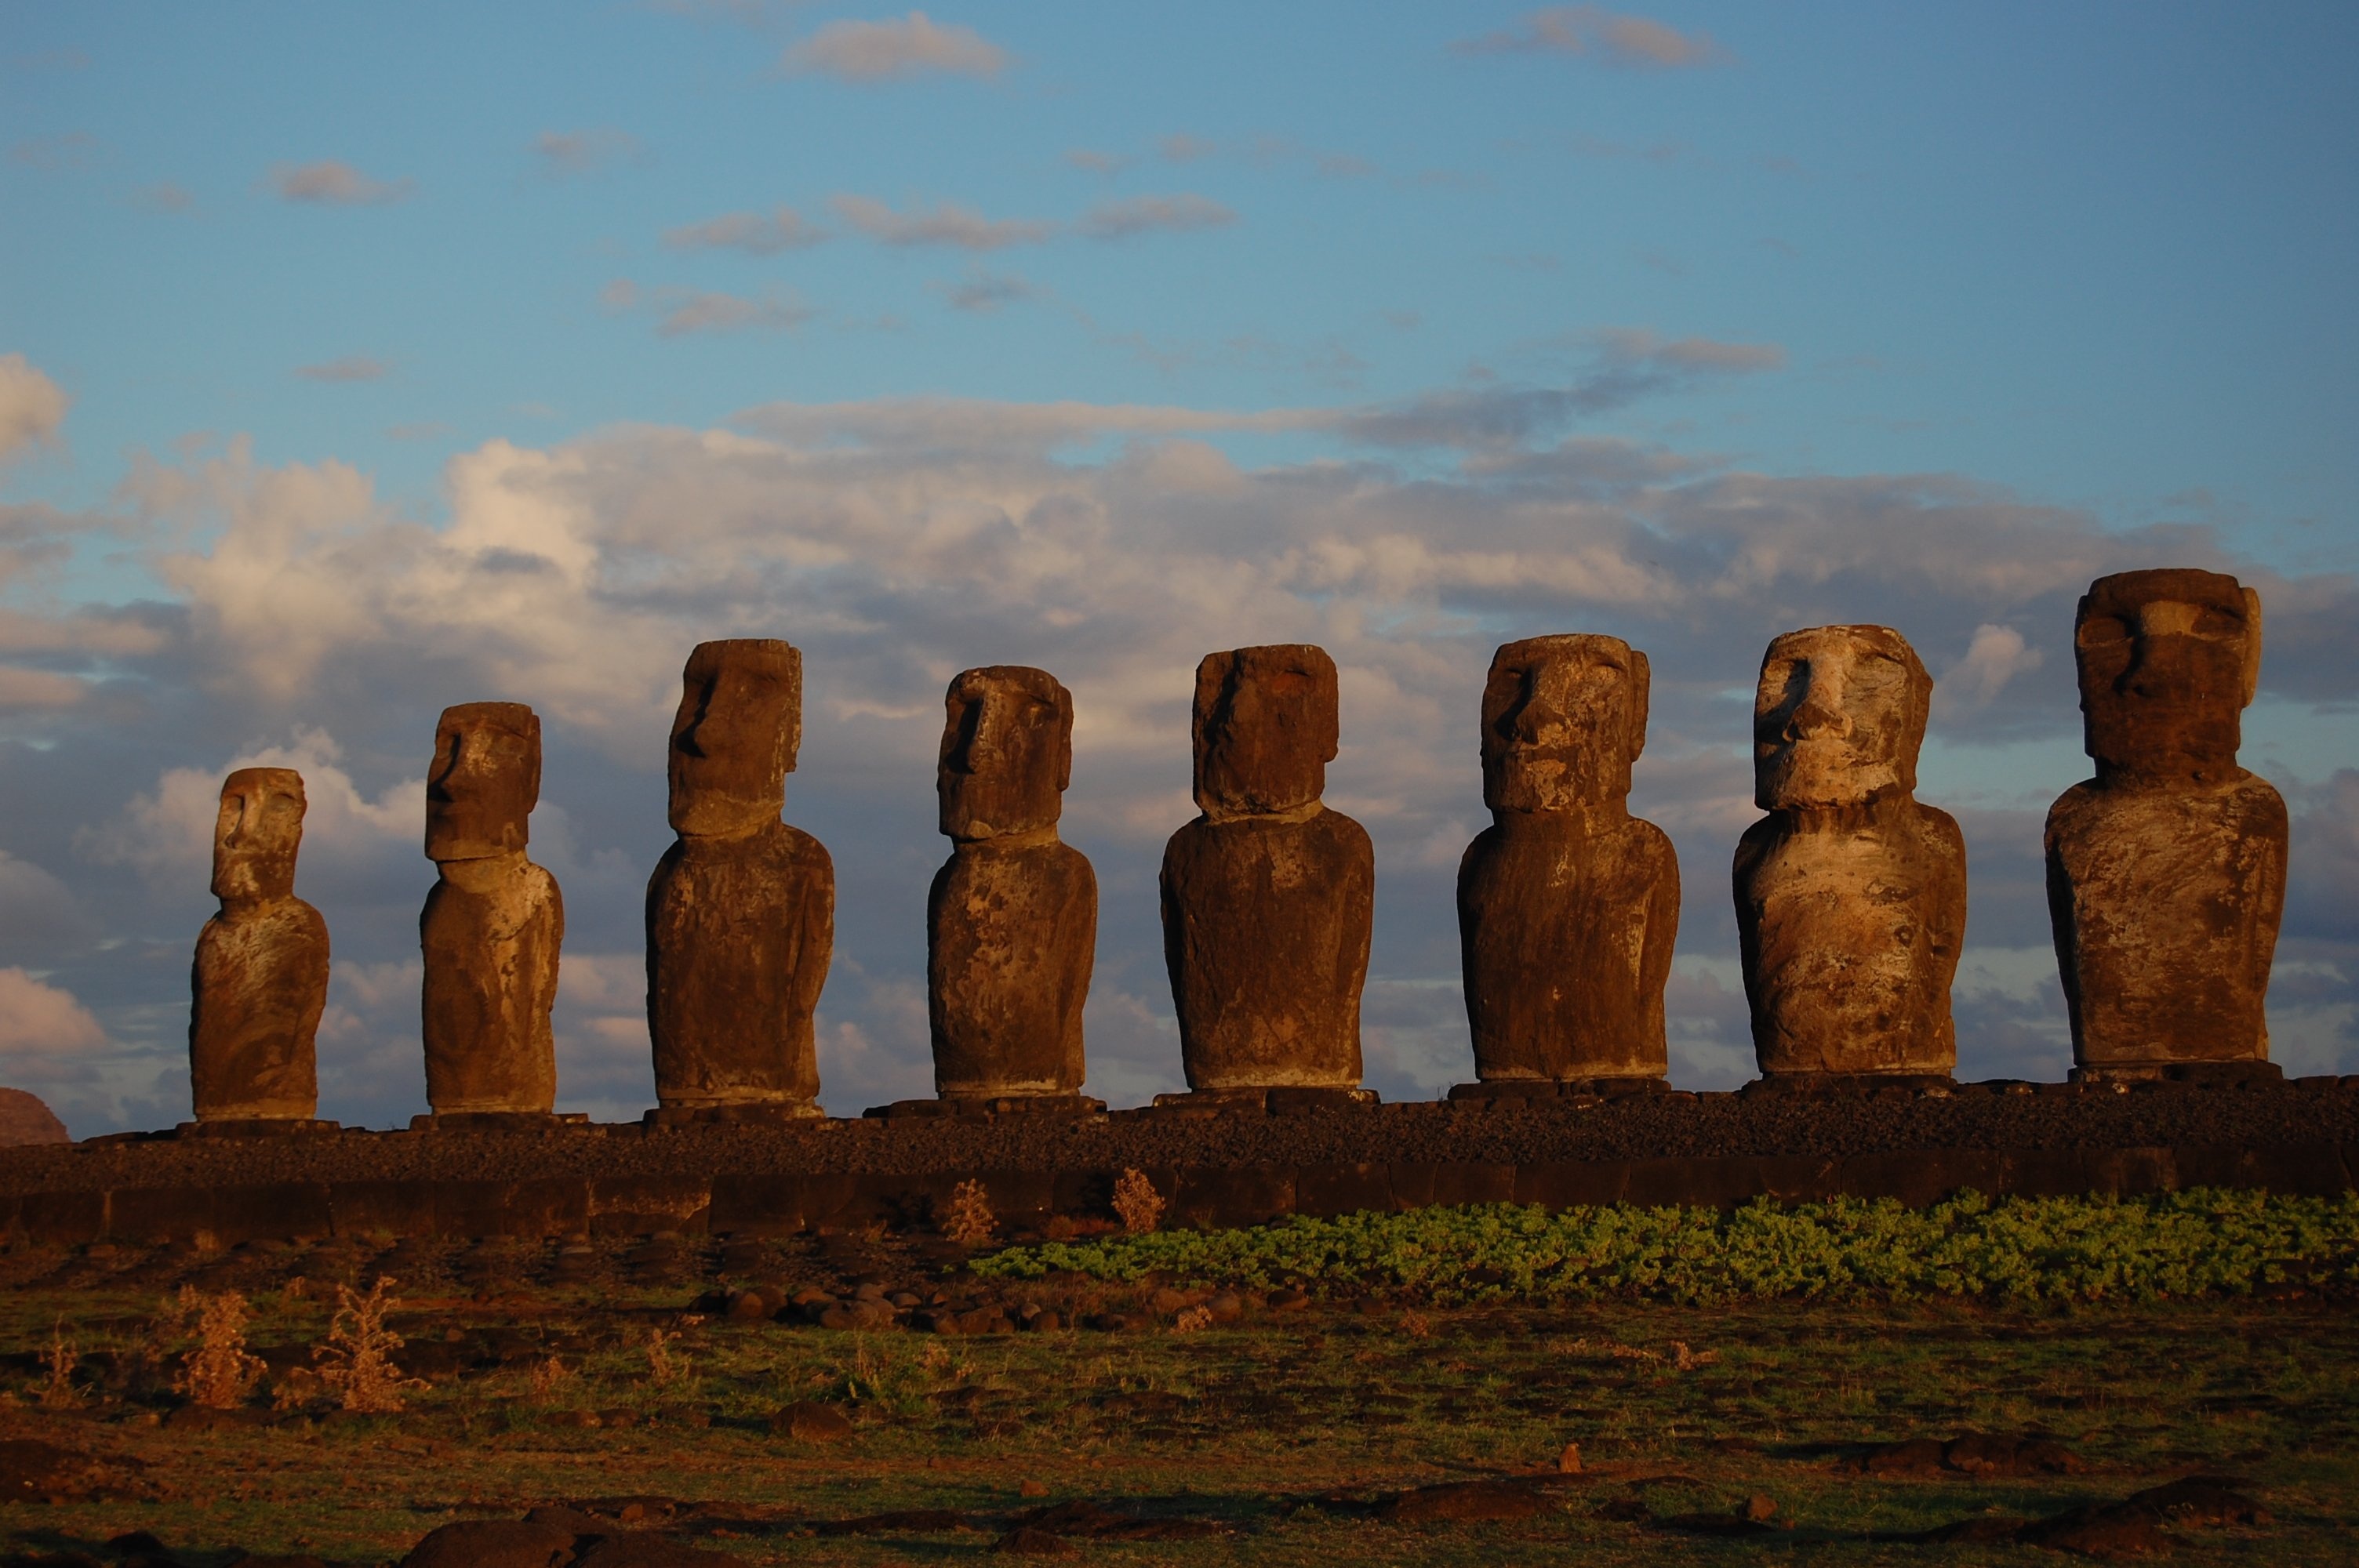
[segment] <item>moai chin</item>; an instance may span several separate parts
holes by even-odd
[[[800,733],[800,653],[782,640],[736,639],[699,643],[687,661],[667,760],[670,823],[679,836],[651,875],[647,896],[648,1016],[658,1102],[666,1109],[700,1111],[736,1106],[810,1111],[819,1090],[813,1016],[832,957],[834,881],[831,859],[816,838],[781,821],[786,775],[794,769]]]
[[[2288,810],[2273,786],[2237,765],[2242,711],[2256,693],[2263,642],[2260,598],[2231,576],[2196,569],[2147,569],[2098,578],[2079,603],[2075,646],[2087,753],[2095,761],[2095,778],[2070,788],[2050,808],[2044,838],[2053,935],[2068,1005],[2078,1076],[2149,1078],[2209,1065],[2267,1063],[2265,999],[2284,898],[2288,845]]]
[[[944,1098],[1077,1096],[1084,1077],[1082,1015],[1093,962],[1098,892],[1090,861],[1059,838],[1057,825],[1071,766],[1072,699],[1046,671],[1023,666],[989,666],[964,671],[949,684],[938,773],[940,830],[954,842],[952,856],[934,878],[929,896],[929,1007],[937,1091]]]
[[[1176,1003],[1187,1082],[1195,1091],[1287,1087],[1357,1088],[1362,1071],[1358,1018],[1372,932],[1374,857],[1369,837],[1357,822],[1320,804],[1325,765],[1338,752],[1338,682],[1333,661],[1315,645],[1252,646],[1206,656],[1197,671],[1193,721],[1195,798],[1202,813],[1168,842],[1160,881],[1166,957]]]
[[[425,851],[440,872],[420,915],[424,963],[423,1028],[429,1103],[436,1114],[552,1113],[556,1084],[551,1022],[564,927],[562,900],[553,876],[527,858],[530,813],[538,803],[541,769],[540,722],[529,706],[506,702],[480,702],[449,707],[440,719],[427,790]]]
[[[1759,1068],[1766,1077],[1830,1075],[1950,1075],[1955,1068],[1955,1034],[1949,997],[1966,920],[1966,874],[1962,836],[1950,815],[1914,800],[1917,759],[1928,719],[1932,682],[1908,643],[1891,628],[1852,624],[1790,633],[1769,643],[1759,678],[1754,720],[1756,804],[1770,815],[1745,832],[1734,860],[1734,890],[1745,979]]]
[[[1611,635],[1554,635],[1506,643],[1495,653],[1483,695],[1482,739],[1484,797],[1495,823],[1471,843],[1459,868],[1458,900],[1465,997],[1478,1076],[1484,1082],[1659,1078],[1668,1071],[1664,998],[1678,927],[1680,890],[1676,851],[1660,828],[1627,812],[1632,766],[1644,745],[1650,672],[1646,655]]]
[[[329,932],[320,912],[293,894],[295,870],[307,804],[302,777],[293,769],[259,767],[234,771],[223,782],[215,829],[212,890],[221,905],[199,935],[193,965],[190,1048],[193,1109],[198,1121],[311,1119],[317,1109],[316,1035],[330,978]]]

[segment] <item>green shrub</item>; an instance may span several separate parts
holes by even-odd
[[[2244,1293],[2289,1281],[2359,1283],[2359,1194],[2311,1199],[2241,1190],[2198,1190],[2136,1198],[1986,1198],[1971,1192],[1922,1210],[1881,1198],[1783,1206],[1765,1199],[1732,1211],[1687,1207],[1470,1206],[1288,1220],[1250,1229],[1157,1232],[1010,1248],[968,1264],[980,1276],[1025,1279],[1061,1271],[1119,1282],[1159,1274],[1191,1282],[1303,1287],[1323,1292],[1398,1291],[1447,1305],[1513,1300],[1656,1299],[1695,1305],[1761,1298],[1960,1297],[2017,1302],[2134,1300]]]

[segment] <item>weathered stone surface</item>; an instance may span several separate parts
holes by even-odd
[[[68,1128],[41,1098],[24,1089],[0,1087],[0,1148],[71,1142]]]
[[[1198,1090],[1299,1086],[1355,1087],[1361,1076],[1360,1002],[1372,931],[1374,860],[1371,840],[1357,822],[1320,804],[1325,768],[1338,746],[1337,674],[1324,651],[1310,645],[1270,645],[1210,654],[1199,665],[1194,712],[1195,795],[1202,815],[1173,835],[1163,857],[1161,896],[1167,964],[1174,991],[1187,1082]]]
[[[2260,598],[2229,576],[2190,569],[2152,569],[2099,578],[2081,602],[2074,633],[2086,745],[2097,775],[2066,792],[2050,809],[2045,837],[2050,912],[2079,1069],[2084,1076],[2153,1077],[2180,1065],[2267,1061],[2265,1000],[2284,898],[2288,847],[2288,810],[2276,789],[2237,764],[2242,710],[2256,692],[2263,642]]]
[[[1678,927],[1680,891],[1676,854],[1667,835],[1626,809],[1632,766],[1645,741],[1649,677],[1647,657],[1613,636],[1561,635],[1508,643],[1495,653],[1484,694],[1482,740],[1485,798],[1495,824],[1471,843],[1461,864],[1457,892],[1465,994],[1478,1077],[1487,1081],[1660,1077],[1668,1070],[1664,998]]]
[[[832,957],[834,881],[831,859],[816,838],[781,821],[785,775],[794,768],[800,730],[801,655],[782,640],[742,639],[700,643],[687,661],[669,753],[669,819],[679,837],[651,876],[647,899],[648,1011],[658,1101],[666,1109],[757,1104],[808,1107],[819,1092],[813,1016]]]
[[[1756,804],[1770,814],[1745,833],[1735,857],[1734,881],[1745,979],[1759,1067],[1764,1074],[1948,1074],[1955,1068],[1955,1036],[1949,996],[1966,920],[1963,838],[1952,817],[1914,800],[1916,762],[1930,709],[1932,681],[1907,641],[1888,627],[1853,625],[1794,632],[1772,641],[1761,671],[1755,717]]]
[[[424,961],[423,1028],[429,1103],[436,1113],[552,1111],[556,1083],[551,1022],[564,926],[562,901],[553,876],[527,858],[530,812],[538,802],[541,755],[538,719],[523,704],[486,702],[453,706],[441,715],[428,786],[426,850],[440,871],[420,918]]]
[[[192,968],[190,1040],[192,1101],[198,1120],[311,1119],[317,1111],[316,1032],[324,1006],[330,971],[329,935],[321,914],[292,892],[306,804],[300,773],[286,768],[247,768],[232,773],[223,783],[216,823],[212,890],[222,905],[199,935]]]
[[[1071,777],[1072,704],[1067,690],[1045,671],[1017,665],[964,671],[950,684],[938,778],[941,831],[954,840],[954,852],[934,879],[929,897],[929,1005],[937,1093],[964,1098],[1021,1095],[1075,1096],[1085,1076],[1082,1019],[1093,961],[1098,894],[1091,862],[1057,836],[1062,793]]]

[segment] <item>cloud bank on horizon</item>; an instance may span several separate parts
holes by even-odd
[[[1251,642],[1320,642],[1343,670],[1343,743],[1327,794],[1376,839],[1378,935],[1366,1005],[1369,1081],[1390,1095],[1429,1094],[1469,1076],[1451,885],[1482,812],[1474,727],[1491,648],[1538,632],[1612,632],[1650,654],[1654,717],[1632,804],[1677,842],[1687,906],[1671,998],[1674,1079],[1719,1087],[1750,1075],[1726,875],[1750,806],[1750,689],[1764,643],[1790,628],[1864,620],[1898,627],[1938,678],[1919,796],[1960,816],[1971,851],[1969,950],[1958,981],[1962,1072],[2058,1076],[2068,1057],[2038,862],[2046,803],[2083,775],[2069,636],[2074,600],[2094,575],[2158,563],[2232,570],[2264,594],[2268,653],[2245,755],[2295,806],[2295,869],[2271,1009],[2276,1056],[2292,1071],[2359,1071],[2359,554],[2345,430],[2359,393],[2310,368],[2359,341],[2332,261],[2359,261],[2359,224],[2254,245],[2193,343],[2106,362],[2199,253],[2059,304],[2030,285],[1959,287],[1956,220],[2042,199],[1949,168],[1950,211],[1890,206],[1899,168],[1746,98],[1811,92],[1806,51],[1728,6],[1653,17],[1575,6],[1269,28],[1267,67],[1202,51],[1218,23],[1095,18],[1060,34],[1009,14],[821,16],[742,6],[699,28],[667,5],[582,26],[676,86],[669,105],[597,70],[406,138],[306,101],[272,140],[178,147],[147,132],[138,57],[115,65],[64,11],[42,24],[100,64],[1,110],[16,144],[84,135],[88,158],[16,158],[8,190],[86,222],[40,230],[27,297],[50,307],[0,345],[0,777],[16,809],[0,838],[0,1078],[48,1096],[79,1134],[185,1118],[187,986],[222,773],[258,762],[301,768],[311,799],[298,890],[327,914],[337,957],[321,1041],[322,1114],[381,1126],[424,1108],[417,1023],[423,768],[442,706],[496,697],[536,707],[549,752],[532,852],[563,885],[570,922],[559,1009],[560,1106],[627,1117],[649,1103],[639,900],[664,845],[662,744],[689,647],[711,636],[783,635],[805,651],[805,743],[787,816],[828,843],[839,871],[838,957],[821,1007],[822,1099],[838,1113],[929,1089],[921,935],[943,687],[970,665],[1039,664],[1074,692],[1076,760],[1064,833],[1096,862],[1104,908],[1088,1025],[1092,1093],[1130,1103],[1180,1078],[1153,892],[1162,839],[1189,817],[1188,697],[1202,654]],[[1282,78],[1327,46],[1370,65],[1369,87],[1281,112]],[[1914,48],[1964,86],[1985,61],[1920,18],[1862,47]],[[86,247],[103,225],[199,225],[183,248]],[[2312,333],[2262,376],[2242,356],[2305,303]],[[2173,102],[2090,39],[2062,42],[2125,72],[2114,110]],[[1852,86],[1843,113],[1891,129],[1916,111]],[[199,340],[139,330],[150,296],[179,304]],[[1383,112],[1419,83],[1432,128],[1404,137]],[[1765,167],[1765,133],[1796,137],[1812,177]],[[1910,260],[1863,284],[1843,241]],[[2300,102],[2309,65],[2277,59],[2277,100]],[[2341,105],[2322,156],[2359,147]],[[1087,68],[1114,59],[1133,74],[1112,92]],[[794,144],[792,177],[746,148]],[[2221,380],[2171,384],[2173,352]],[[2147,42],[2158,84],[2183,43]]]

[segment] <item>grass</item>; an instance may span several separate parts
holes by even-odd
[[[554,1285],[550,1249],[518,1246],[340,1248],[255,1253],[0,1256],[0,1368],[17,1401],[0,1410],[0,1437],[38,1437],[108,1461],[121,1481],[114,1498],[0,1506],[0,1537],[14,1552],[92,1552],[126,1530],[152,1531],[192,1568],[225,1563],[232,1547],[387,1563],[439,1522],[637,1493],[712,1504],[681,1537],[753,1563],[936,1563],[978,1560],[1017,1509],[1077,1498],[1226,1523],[1234,1532],[1201,1541],[1081,1542],[1085,1560],[1108,1563],[1246,1564],[1755,1562],[1995,1563],[2043,1561],[2020,1545],[1902,1545],[1867,1539],[2000,1512],[2034,1518],[2196,1471],[2239,1476],[2277,1516],[2268,1529],[2174,1531],[2177,1563],[2344,1563],[2359,1552],[2359,1331],[2343,1291],[2292,1278],[2266,1293],[2157,1300],[1937,1294],[1904,1302],[1845,1291],[1712,1302],[1533,1295],[1452,1304],[1451,1290],[1374,1284],[1364,1269],[1316,1277],[1323,1300],[1175,1333],[1202,1292],[1170,1293],[1173,1271],[948,1283],[952,1291],[1146,1317],[1153,1327],[954,1337],[732,1321],[701,1302],[718,1281],[842,1285],[858,1274],[929,1289],[940,1282],[924,1245],[892,1237],[673,1250],[673,1277],[627,1246],[602,1244]],[[397,1362],[428,1376],[399,1415],[309,1413],[222,1428],[185,1426],[156,1379],[152,1323],[182,1277],[247,1295],[249,1344],[279,1373],[327,1336],[342,1284],[399,1271]],[[2054,1434],[2086,1462],[2082,1473],[2006,1479],[1862,1476],[1838,1467],[1843,1445],[1970,1432]],[[1530,1519],[1409,1526],[1370,1518],[1363,1505],[1387,1489],[1551,1466],[1571,1442],[1583,1467]],[[1623,1515],[1725,1514],[1758,1493],[1792,1529],[1742,1540],[1680,1535]],[[828,1521],[911,1508],[971,1514],[991,1528],[865,1537],[821,1533]],[[779,1406],[807,1399],[849,1411],[854,1434],[823,1444],[770,1430]],[[73,1408],[39,1405],[59,1319],[80,1353]],[[1208,1238],[1245,1257],[1266,1243],[1241,1231]],[[1251,1284],[1247,1271],[1198,1271],[1207,1284]]]
[[[2296,1282],[2359,1284],[2359,1192],[2323,1199],[2207,1189],[2128,1199],[1987,1198],[1971,1193],[1919,1211],[1886,1198],[1782,1206],[1764,1199],[1736,1209],[1477,1206],[1304,1218],[1242,1230],[1162,1232],[1009,1248],[974,1265],[991,1277],[1026,1279],[1065,1271],[1103,1280],[1136,1281],[1158,1272],[1206,1282],[1404,1292],[1444,1304],[1647,1297],[1691,1305],[1780,1297],[1910,1299],[1944,1296],[2029,1301],[2160,1300],[2251,1292]]]

